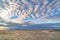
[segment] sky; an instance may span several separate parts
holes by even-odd
[[[28,22],[34,24],[48,23],[54,23],[59,22],[60,24],[60,0],[0,0],[0,16],[3,20],[7,22],[20,23],[20,24],[26,22]]]

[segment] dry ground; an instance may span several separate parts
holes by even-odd
[[[60,40],[60,31],[55,31],[43,30],[6,30],[4,31],[0,31],[0,40]]]

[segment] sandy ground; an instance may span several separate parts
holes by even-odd
[[[43,30],[6,30],[4,31],[0,31],[0,40],[60,40],[60,31],[55,31]]]

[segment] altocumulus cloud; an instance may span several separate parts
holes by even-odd
[[[1,10],[0,10],[0,17],[5,18],[5,19],[8,19],[8,21],[10,21],[10,22],[15,22],[15,23],[23,23],[21,21],[25,22],[24,21],[28,21],[29,20],[30,21],[30,20],[35,20],[36,18],[37,20],[44,20],[45,21],[45,20],[49,20],[50,21],[50,19],[52,19],[52,21],[54,21],[53,19],[54,19],[54,18],[56,15],[59,15],[59,12],[58,11],[60,11],[60,3],[59,0],[57,1],[57,0],[43,0],[43,1],[42,0],[31,0],[29,1],[29,0],[17,0],[17,1],[16,0],[2,0],[2,2],[4,4],[4,7],[0,6],[0,8]],[[58,17],[56,17],[57,18],[57,20],[55,19],[57,22],[59,19]],[[39,21],[39,22],[42,22],[42,21]],[[57,14],[54,14],[57,13]],[[1,5],[1,4],[0,4]],[[7,21],[7,20],[6,21]]]

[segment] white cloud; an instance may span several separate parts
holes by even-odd
[[[26,0],[22,0],[23,3],[25,4],[29,4]]]
[[[38,9],[39,5],[39,2],[35,7],[34,11],[35,13]]]
[[[30,20],[30,23],[35,24],[39,24],[50,23],[60,23],[60,21],[59,21],[55,19],[46,19],[48,20],[44,19],[36,19],[34,20]]]
[[[57,3],[55,3],[56,2],[56,0],[53,1],[52,3],[49,4],[49,5],[47,6],[47,13],[44,13],[45,10],[46,4],[48,4],[48,1],[46,0],[43,1],[44,4],[42,5],[42,7],[40,8],[41,14],[43,15],[40,17],[40,14],[38,12],[37,13],[36,12],[38,9],[40,3],[39,3],[35,6],[34,12],[35,12],[35,17],[33,13],[31,13],[32,12],[33,7],[31,3],[29,3],[26,0],[22,0],[22,1],[24,4],[23,5],[19,5],[17,3],[12,2],[8,0],[10,5],[8,8],[6,8],[7,9],[7,11],[4,10],[3,12],[1,12],[2,14],[0,14],[3,17],[5,18],[6,17],[6,19],[8,19],[8,17],[7,17],[8,15],[7,14],[11,15],[9,17],[10,17],[14,15],[14,10],[17,10],[16,12],[21,15],[17,18],[9,21],[19,23],[24,19],[29,17],[32,16],[32,18],[36,18],[36,17],[39,17],[44,20],[44,19],[47,19],[49,15],[48,15],[48,13],[51,13],[51,15],[53,15],[53,11],[57,8],[58,8],[57,4],[60,4],[57,2]],[[24,6],[25,4],[29,6],[29,10],[26,11],[24,10]],[[21,6],[21,10],[18,10],[16,8],[18,8],[19,6]],[[38,0],[32,0],[33,2],[38,2]],[[53,5],[53,7],[50,7],[54,2],[55,4]],[[53,7],[55,7],[55,9],[52,10]],[[40,19],[39,21],[41,21]],[[15,0],[12,1],[15,1]],[[57,9],[60,10],[60,9]],[[5,15],[3,16],[3,15]],[[56,7],[55,6],[56,6]],[[6,14],[5,13],[6,13]],[[17,14],[16,14],[17,15]],[[38,21],[38,20],[37,21]]]
[[[44,5],[48,4],[48,2],[49,1],[45,0],[43,1]]]
[[[36,17],[40,17],[40,14],[38,13],[36,13]]]
[[[51,13],[53,10],[51,9],[55,7],[56,9],[56,5],[57,7],[59,3],[57,2],[56,4],[55,1],[54,2],[47,6],[47,10],[48,8],[47,13]],[[55,3],[52,7],[49,7],[54,3]]]
[[[8,12],[6,10],[2,9],[0,11],[0,17],[4,19],[5,20],[9,20]]]
[[[33,2],[39,2],[41,0],[30,0]]]
[[[60,8],[57,9],[60,11]]]

